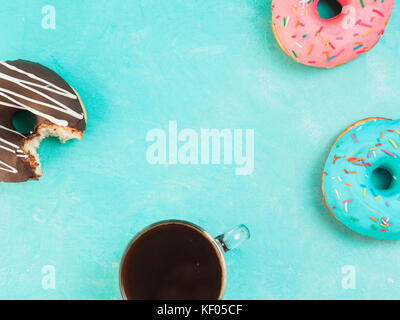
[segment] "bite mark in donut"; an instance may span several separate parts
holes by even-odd
[[[42,175],[42,171],[37,150],[42,140],[48,137],[57,137],[63,142],[72,139],[81,139],[86,128],[86,113],[82,102],[78,94],[61,77],[51,70],[39,64],[23,60],[0,62],[0,182],[21,182],[32,179],[37,179]],[[17,131],[13,124],[13,118],[21,109],[30,112],[37,118],[35,128],[29,134],[23,134]]]

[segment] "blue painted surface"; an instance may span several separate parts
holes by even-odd
[[[0,10],[1,59],[24,58],[42,63],[58,72],[77,89],[85,103],[89,119],[88,129],[82,142],[72,141],[63,146],[54,140],[45,141],[39,149],[45,174],[39,182],[0,185],[0,298],[85,299],[119,299],[117,287],[117,264],[127,242],[140,229],[155,221],[168,218],[183,218],[198,224],[215,236],[238,223],[246,223],[252,232],[252,239],[226,257],[229,275],[226,299],[375,298],[400,298],[400,243],[395,241],[376,241],[358,235],[336,221],[324,206],[320,189],[320,175],[331,144],[345,127],[360,119],[370,116],[399,118],[399,62],[400,15],[397,3],[384,37],[372,51],[351,63],[332,70],[313,69],[297,64],[280,51],[270,29],[270,2],[261,0],[163,1],[71,1],[51,0],[57,14],[56,30],[46,30],[41,27],[43,1],[4,1]],[[188,165],[152,166],[146,160],[146,133],[153,128],[167,129],[169,120],[177,120],[179,128],[255,129],[255,170],[251,176],[236,176],[231,165]],[[342,268],[346,265],[354,266],[356,273],[356,290],[342,289]],[[54,266],[56,273],[56,290],[43,290],[43,267],[47,265]]]

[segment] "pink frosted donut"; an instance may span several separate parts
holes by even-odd
[[[348,62],[371,49],[383,34],[393,8],[394,0],[337,0],[342,7],[341,13],[332,19],[324,19],[320,17],[317,10],[318,0],[272,0],[272,28],[277,41],[284,52],[298,62],[309,66],[331,68]]]

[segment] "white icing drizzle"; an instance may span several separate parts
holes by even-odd
[[[0,145],[0,148],[13,153],[16,153],[15,150],[13,150],[7,147]]]
[[[16,134],[24,138],[28,138],[26,136],[22,134],[17,131],[10,129],[1,125],[0,124],[0,129],[2,129]]]
[[[55,124],[62,126],[67,126],[68,122],[65,120],[59,119],[29,107],[29,106],[12,98],[12,96],[40,105],[62,112],[80,120],[84,117],[83,113],[78,113],[73,110],[64,104],[54,99],[44,92],[43,91],[52,92],[65,97],[76,100],[77,96],[53,84],[52,83],[33,74],[26,72],[3,61],[0,61],[0,64],[5,67],[42,83],[40,84],[25,80],[13,77],[4,73],[0,72],[0,79],[12,82],[21,87],[37,94],[43,97],[52,103],[47,103],[37,100],[28,97],[0,87],[0,95],[4,97],[12,103],[0,102],[0,105],[29,111],[50,121]],[[41,89],[42,91],[35,89],[35,87]]]
[[[13,71],[28,77],[40,83],[37,83],[10,76],[10,75],[0,72],[0,79],[14,83],[18,86],[43,97],[48,103],[40,101],[7,89],[0,87],[0,96],[6,98],[9,102],[0,101],[0,106],[8,107],[17,109],[26,110],[38,116],[42,117],[59,126],[68,126],[68,121],[56,118],[44,112],[41,112],[15,99],[17,98],[61,112],[80,120],[84,118],[84,114],[76,112],[64,104],[45,93],[50,92],[73,100],[77,100],[77,96],[66,90],[57,86],[52,83],[33,74],[20,69],[3,61],[0,61],[0,65],[1,65]],[[20,147],[0,137],[0,149],[16,154],[16,157],[23,158],[29,158]],[[17,169],[0,160],[0,170],[15,174],[19,173]],[[26,139],[26,136],[12,129],[0,125],[0,129],[10,132]]]
[[[0,149],[2,149],[15,154],[18,157],[24,158],[28,158],[28,156],[24,154],[23,155],[23,150],[17,145],[9,141],[2,138],[0,138]],[[0,170],[16,174],[18,170],[9,165],[2,161],[0,161]],[[20,136],[25,137],[25,136],[20,133],[16,131],[0,125],[0,129],[10,132],[11,132]]]
[[[17,172],[18,174],[18,170],[12,167],[5,163],[0,160],[0,164],[6,167],[4,168],[0,167],[1,170],[16,174]]]

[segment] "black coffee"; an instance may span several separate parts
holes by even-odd
[[[127,299],[219,299],[223,284],[223,271],[221,263],[221,258],[216,248],[202,232],[193,227],[176,223],[170,223],[157,226],[142,234],[134,243],[127,252],[122,266],[121,275],[122,285]]]

